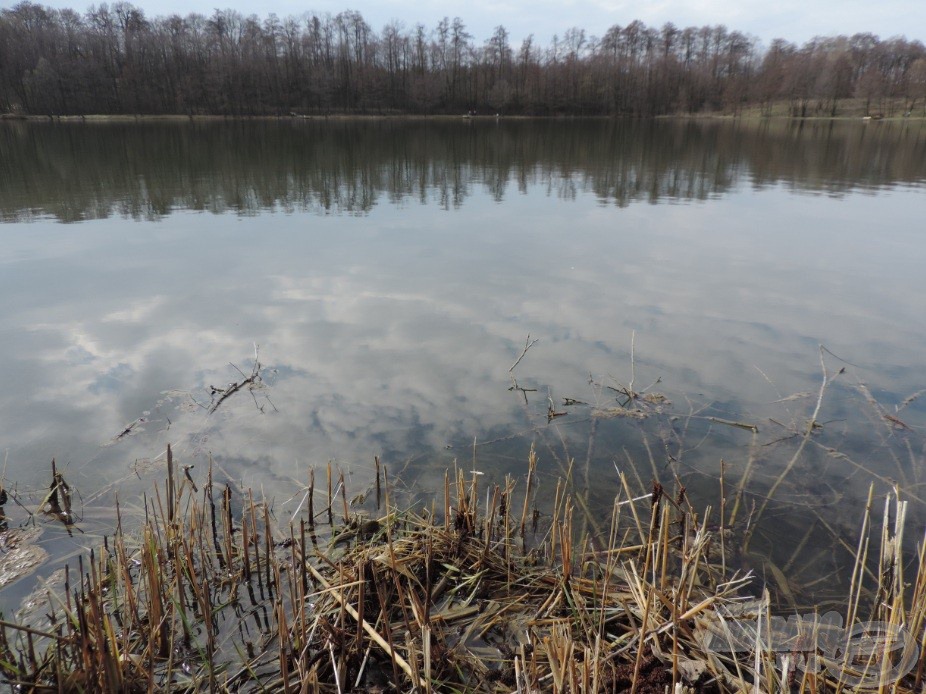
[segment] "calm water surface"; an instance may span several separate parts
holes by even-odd
[[[80,493],[85,526],[105,533],[116,489],[129,506],[163,474],[163,449],[171,441],[181,461],[203,472],[211,452],[223,476],[273,497],[280,518],[297,510],[309,469],[332,462],[346,473],[351,494],[367,489],[375,453],[422,498],[437,487],[453,462],[484,472],[489,482],[524,473],[531,443],[540,451],[541,495],[550,493],[572,459],[575,489],[587,491],[593,508],[610,509],[619,469],[644,486],[655,477],[674,490],[676,474],[697,507],[718,503],[721,458],[728,491],[744,480],[740,526],[774,496],[759,518],[754,551],[785,567],[799,547],[807,572],[794,578],[813,602],[827,597],[817,580],[843,567],[839,536],[853,545],[869,484],[881,499],[895,482],[912,504],[913,536],[922,536],[926,407],[915,395],[926,386],[926,237],[926,127],[916,124],[790,124],[551,122],[344,122],[246,123],[0,124],[0,365],[0,442],[5,458],[4,483],[33,505],[43,498],[53,457]],[[211,386],[223,388],[251,369],[258,343],[264,388],[236,395],[210,414]],[[816,434],[778,486],[814,408],[822,378],[820,344],[828,377]],[[640,418],[617,415],[630,382],[650,395]],[[528,337],[539,340],[509,374]],[[763,573],[762,561],[743,556],[742,563]],[[716,420],[755,424],[757,433]]]

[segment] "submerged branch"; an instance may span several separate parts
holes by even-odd
[[[260,376],[261,364],[259,360],[259,348],[255,344],[255,350],[254,363],[250,375],[246,376],[236,365],[231,364],[244,378],[240,381],[229,384],[226,388],[222,389],[212,386],[210,387],[213,397],[219,395],[218,399],[214,400],[208,411],[211,415],[230,397],[244,388],[251,389],[260,382]]]

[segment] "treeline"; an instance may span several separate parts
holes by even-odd
[[[85,14],[24,2],[0,12],[0,111],[31,114],[189,114],[274,115],[329,113],[494,113],[536,115],[652,115],[719,110],[735,113],[750,105],[769,111],[774,103],[787,103],[792,115],[838,114],[840,101],[860,98],[866,112],[889,114],[926,107],[926,49],[921,42],[897,38],[882,40],[871,34],[817,38],[801,46],[777,39],[766,49],[753,37],[719,26],[679,28],[670,23],[655,29],[638,21],[610,28],[600,37],[572,27],[543,47],[531,36],[512,47],[508,31],[500,25],[484,42],[472,37],[461,18],[445,19],[432,28],[389,23],[377,33],[357,11],[285,18],[246,16],[232,10],[217,10],[210,16],[195,14],[148,18],[142,9],[125,2],[92,6]]]

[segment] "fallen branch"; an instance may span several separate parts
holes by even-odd
[[[227,388],[221,389],[211,385],[212,394],[214,398],[217,393],[221,394],[219,398],[213,402],[209,409],[210,414],[214,413],[226,400],[239,391],[246,387],[251,388],[260,381],[260,372],[261,366],[258,353],[258,346],[255,344],[255,358],[251,373],[242,380],[238,382],[232,382]],[[244,376],[244,373],[233,364],[230,364],[237,370]]]

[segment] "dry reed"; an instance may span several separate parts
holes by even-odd
[[[921,544],[913,574],[901,555],[906,507],[896,491],[885,501],[883,523],[876,522],[873,493],[866,508],[849,599],[849,625],[869,618],[907,634],[901,677],[887,671],[894,662],[881,654],[861,663],[848,641],[839,651],[826,650],[815,641],[830,636],[819,624],[801,644],[776,653],[760,627],[769,618],[747,592],[753,576],[727,572],[719,534],[711,531],[709,508],[701,517],[688,504],[683,490],[673,497],[657,483],[650,494],[634,494],[623,475],[617,485],[612,514],[600,537],[583,538],[573,520],[576,502],[563,482],[543,523],[526,523],[538,456],[530,450],[523,498],[512,480],[480,490],[480,477],[456,470],[445,477],[442,512],[395,507],[385,466],[376,460],[377,517],[351,514],[341,473],[333,490],[333,470],[328,466],[322,514],[332,526],[328,535],[316,535],[313,472],[305,512],[280,523],[267,503],[214,485],[210,469],[200,491],[188,476],[176,475],[173,453],[168,452],[167,484],[146,501],[143,527],[130,532],[119,519],[115,535],[80,560],[77,574],[70,570],[62,594],[48,591],[41,624],[0,621],[0,671],[5,682],[24,691],[447,691],[594,692],[773,691],[789,685],[792,691],[843,691],[860,678],[888,683],[898,692],[921,691],[925,668],[916,646],[926,646],[926,549]],[[746,615],[758,619],[759,633],[745,649],[737,641]],[[332,508],[340,490],[344,523],[337,528]]]

